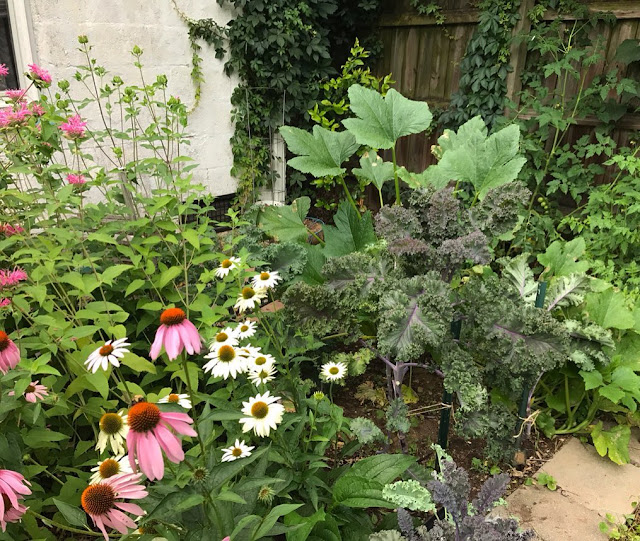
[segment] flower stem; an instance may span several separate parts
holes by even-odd
[[[182,358],[182,366],[185,374],[185,378],[189,395],[192,401],[195,402],[195,396],[191,382],[191,380],[187,365],[187,358],[186,353],[183,353]],[[201,455],[204,459],[205,453],[205,446],[203,441],[201,435],[199,427],[199,421],[196,409],[194,403],[192,408],[195,428],[197,434],[197,438],[199,442],[201,449]]]
[[[92,532],[94,531],[80,529],[67,526],[48,518],[28,508],[27,513],[31,514],[42,521],[46,526],[53,526],[56,528],[74,533],[82,534],[88,536],[99,537],[103,537],[103,533]],[[120,534],[116,535],[112,535],[106,534],[110,537],[120,537]]]

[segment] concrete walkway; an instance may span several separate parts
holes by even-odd
[[[538,473],[545,471],[557,480],[558,489],[553,491],[541,486],[522,486],[507,498],[508,507],[498,512],[502,515],[519,516],[523,528],[534,529],[541,541],[605,541],[609,538],[600,532],[599,524],[608,512],[620,518],[632,512],[632,502],[636,502],[640,496],[640,445],[637,439],[637,434],[633,434],[630,449],[632,463],[621,466],[599,456],[594,447],[575,438],[570,439],[553,458],[542,466]]]

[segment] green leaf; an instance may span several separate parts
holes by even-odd
[[[426,183],[441,186],[451,181],[457,181],[471,184],[478,199],[482,200],[490,190],[515,180],[527,160],[520,155],[519,145],[520,137],[519,127],[515,125],[508,126],[487,137],[487,129],[482,118],[478,116],[473,118],[460,127],[457,134],[447,129],[439,139],[442,155],[440,161],[426,170],[425,177]]]
[[[594,445],[598,453],[602,456],[608,455],[611,460],[618,464],[626,464],[630,462],[629,451],[628,447],[630,442],[631,430],[628,425],[618,425],[614,427],[609,431],[604,431],[602,420],[592,430],[591,435]]]
[[[156,368],[154,364],[145,359],[134,354],[130,352],[129,353],[125,353],[120,362],[124,365],[129,367],[138,372],[145,372],[156,373]]]
[[[610,288],[600,293],[593,293],[587,296],[586,313],[590,320],[604,328],[627,329],[633,328],[635,321],[632,312],[627,308],[624,294]]]
[[[310,200],[307,196],[294,201],[291,206],[269,206],[265,208],[260,212],[258,220],[258,225],[269,235],[277,240],[284,242],[306,240],[309,233],[303,221],[310,207]]]
[[[310,174],[317,178],[328,176],[339,176],[346,172],[346,169],[340,166],[360,147],[351,133],[331,131],[316,125],[311,134],[301,129],[289,126],[284,126],[279,130],[287,144],[289,150],[298,156],[291,159],[287,162],[289,166],[301,172]]]
[[[129,269],[134,267],[133,265],[127,264],[122,264],[109,267],[102,272],[101,277],[102,282],[112,285],[113,280]]]
[[[590,278],[583,274],[573,274],[569,276],[563,276],[552,280],[551,284],[546,297],[546,310],[551,311],[557,308],[580,305],[584,300],[584,296],[590,289]]]
[[[625,39],[618,47],[615,53],[614,60],[620,62],[627,64],[638,61],[640,60],[640,41],[637,39]]]
[[[521,298],[527,303],[533,305],[537,295],[538,284],[535,280],[533,272],[528,264],[529,254],[524,253],[508,261],[504,268],[503,274],[518,293]]]
[[[69,439],[68,435],[43,428],[31,428],[23,437],[24,444],[29,447],[35,448],[54,447],[56,446],[51,443]]]
[[[86,514],[79,508],[68,504],[55,498],[51,498],[53,502],[62,514],[68,523],[73,526],[89,528],[86,519]]]
[[[162,272],[160,276],[156,281],[156,285],[159,289],[163,287],[178,276],[182,274],[183,270],[180,266],[174,266],[169,268]]]
[[[568,242],[562,241],[555,241],[549,246],[544,254],[540,254],[537,259],[545,268],[544,274],[546,278],[551,277],[569,276],[573,274],[580,274],[586,272],[590,266],[589,262],[585,261],[577,261],[584,254],[586,247],[585,241],[582,237],[578,237]]]
[[[601,373],[597,370],[587,371],[581,370],[580,375],[583,379],[585,383],[585,390],[589,390],[598,388],[603,385],[603,378]]]
[[[400,476],[411,466],[416,462],[416,458],[408,455],[400,454],[382,454],[366,458],[355,463],[347,473],[342,477],[361,476],[384,485],[390,483]]]
[[[243,504],[247,504],[246,500],[239,495],[230,490],[223,490],[217,495],[215,499],[223,501],[228,501],[234,503]]]
[[[125,292],[125,297],[127,297],[137,290],[141,288],[144,284],[145,286],[146,281],[141,279],[134,279],[128,286]]]
[[[436,509],[435,505],[432,500],[430,492],[417,481],[412,479],[411,480],[401,481],[391,484],[384,485],[383,493],[383,497],[397,506],[409,509],[415,511],[430,512]]]
[[[280,504],[273,508],[262,520],[251,537],[252,540],[257,540],[267,535],[281,516],[284,516],[300,508],[304,504]]]
[[[343,120],[343,125],[352,133],[359,144],[378,149],[391,149],[399,138],[407,135],[420,133],[428,128],[433,118],[428,106],[425,102],[412,101],[405,97],[394,89],[390,89],[384,98],[378,91],[356,84],[351,86],[348,92],[351,111],[358,117]]]
[[[109,392],[109,382],[108,378],[107,373],[101,370],[96,371],[98,372],[92,373],[88,372],[84,377],[89,385],[98,392],[105,399],[107,399]]]
[[[203,495],[191,492],[188,488],[167,494],[149,514],[145,516],[145,522],[157,517],[166,518],[185,511],[201,504],[205,500]]]
[[[200,244],[199,235],[197,231],[193,229],[187,229],[183,232],[183,236],[196,250],[200,250]]]
[[[364,477],[349,474],[338,479],[333,488],[333,499],[335,504],[344,505],[348,507],[366,509],[372,507],[395,508],[395,505],[387,501],[382,495],[383,484],[377,481]]]
[[[361,215],[348,202],[342,201],[334,218],[335,226],[324,226],[323,230],[325,239],[325,244],[323,252],[326,257],[335,257],[363,250],[369,245],[377,241],[373,226],[371,213],[368,211]]]
[[[360,160],[360,168],[355,168],[352,170],[353,174],[370,181],[375,185],[378,190],[382,190],[383,185],[386,181],[394,179],[394,168],[392,163],[383,161],[383,159],[377,155],[377,153],[372,150],[364,153]]]
[[[299,529],[286,533],[286,541],[306,541],[309,535],[317,523],[324,522],[326,514],[324,508],[320,508],[312,516],[300,516],[296,511],[291,512],[284,517],[284,523],[287,525],[303,525]]]

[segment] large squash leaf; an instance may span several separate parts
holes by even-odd
[[[586,247],[585,241],[582,237],[578,237],[568,242],[562,241],[555,241],[549,245],[545,253],[538,256],[538,261],[545,266],[544,277],[554,276],[553,277],[567,276],[584,273],[589,269],[590,265],[589,261],[578,261],[584,254]]]
[[[353,134],[346,132],[336,132],[325,129],[315,125],[312,133],[290,126],[282,126],[280,131],[290,151],[298,155],[288,161],[289,165],[299,171],[310,174],[317,178],[328,176],[337,176],[345,173],[346,169],[341,166],[359,147]]]
[[[617,425],[609,431],[604,430],[602,420],[593,428],[591,433],[592,439],[595,447],[600,456],[608,455],[611,460],[618,464],[626,464],[630,462],[629,452],[628,448],[631,434],[629,425]]]
[[[343,124],[347,130],[354,135],[358,143],[378,149],[389,149],[393,147],[398,139],[407,135],[419,133],[427,129],[431,123],[432,115],[427,104],[423,102],[412,101],[393,89],[389,90],[385,97],[375,90],[365,88],[360,85],[352,85],[348,91],[351,109],[357,118],[344,119]]]
[[[307,197],[301,197],[288,206],[270,206],[263,209],[260,214],[258,220],[258,225],[269,235],[282,242],[293,241],[305,239],[309,234],[307,229],[303,222],[310,208],[310,199]]]
[[[460,127],[457,133],[447,130],[439,139],[442,155],[439,163],[428,168],[424,176],[425,184],[441,186],[452,180],[471,184],[478,199],[482,200],[490,190],[515,180],[526,161],[520,154],[519,149],[520,132],[516,125],[511,125],[489,136],[486,126],[480,117],[475,117]]]
[[[375,185],[378,190],[381,190],[385,182],[394,178],[394,168],[392,163],[386,162],[373,151],[368,151],[360,158],[360,168],[354,168],[352,172],[359,177],[369,180]]]
[[[368,211],[361,215],[347,202],[343,201],[340,205],[334,217],[335,226],[323,226],[325,241],[325,246],[323,252],[326,257],[334,257],[351,253],[355,251],[359,251],[364,250],[367,246],[376,242],[377,240],[374,230],[371,213]]]
[[[590,320],[604,328],[627,329],[633,328],[635,321],[632,313],[626,305],[624,294],[610,288],[602,292],[590,294],[587,298],[587,314]]]

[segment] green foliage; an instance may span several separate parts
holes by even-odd
[[[412,479],[405,481],[398,481],[392,484],[386,485],[383,490],[383,497],[393,503],[398,507],[406,508],[413,511],[432,512],[436,509],[428,490],[421,485],[418,481]]]
[[[537,475],[536,480],[539,485],[543,486],[552,491],[555,491],[557,488],[557,482],[555,478],[546,472],[542,472]]]
[[[629,452],[628,448],[631,434],[630,426],[618,425],[608,431],[603,429],[603,423],[599,422],[593,429],[591,433],[592,438],[595,448],[601,456],[607,455],[610,459],[618,464],[625,464],[629,462]]]
[[[386,437],[374,422],[366,418],[358,417],[350,421],[350,428],[360,443],[364,445],[373,443],[377,441],[384,442],[386,441]]]

